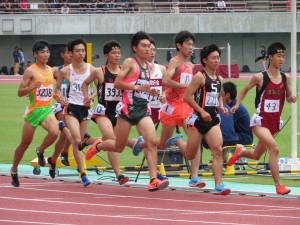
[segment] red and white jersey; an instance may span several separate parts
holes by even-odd
[[[286,95],[286,76],[284,73],[280,73],[281,75],[281,82],[277,84],[272,82],[269,77],[266,71],[264,71],[263,74],[263,83],[262,87],[260,91],[256,90],[256,95],[255,104],[257,112],[262,118],[267,119],[267,118],[280,121],[280,118],[284,104]]]
[[[149,81],[151,89],[152,88],[154,88],[158,90],[158,94],[157,96],[153,96],[149,95],[149,99],[150,107],[153,108],[161,108],[161,103],[159,99],[160,95],[161,96],[163,89],[162,83],[163,75],[159,65],[155,63],[154,64],[154,70],[152,74],[150,76],[150,81]]]

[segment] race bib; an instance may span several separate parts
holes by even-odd
[[[219,93],[215,92],[207,92],[206,95],[205,102],[205,106],[213,106],[217,107],[219,105],[218,96],[219,98]]]
[[[63,111],[63,108],[61,104],[60,103],[56,103],[50,108],[52,108],[52,112],[55,114],[56,114]]]
[[[278,100],[265,100],[264,103],[264,111],[267,112],[273,113],[274,112],[279,112],[280,105],[280,101]]]
[[[108,101],[121,101],[122,99],[122,91],[118,89],[115,88],[113,83],[106,83],[105,86],[105,100]]]
[[[175,109],[176,108],[168,104],[164,104],[161,108],[161,111],[167,115],[170,116],[172,116],[173,113]]]
[[[134,96],[138,98],[144,99],[148,99],[149,97],[149,93],[147,92],[136,91],[138,90],[134,91]],[[136,85],[142,85],[149,84],[149,81],[140,79],[138,79]]]
[[[180,83],[183,84],[189,84],[191,82],[192,78],[192,74],[185,73],[181,73],[180,78]]]
[[[52,97],[53,87],[54,86],[50,85],[46,87],[45,86],[41,86],[40,89],[39,87],[36,93],[36,99],[40,101],[51,101]]]
[[[120,115],[121,113],[121,111],[124,106],[122,102],[119,102],[116,107],[116,112],[115,110],[116,114]]]
[[[187,119],[187,124],[193,126],[194,126],[195,122],[196,121],[198,117],[195,113],[191,113],[189,116],[188,121]]]
[[[159,108],[161,107],[161,103],[159,99],[160,96],[162,92],[162,87],[153,87],[150,89],[154,89],[158,90],[158,94],[157,96],[153,96],[149,95],[149,99],[148,100],[151,108]]]
[[[105,115],[106,108],[101,104],[98,104],[94,110],[93,109],[93,114],[98,115]]]
[[[66,98],[67,96],[67,84],[66,83],[62,83],[61,86],[60,93],[61,91],[62,96]]]

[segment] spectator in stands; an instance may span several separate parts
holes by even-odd
[[[291,0],[287,0],[287,8],[288,12],[291,12]]]
[[[68,14],[70,10],[68,4],[66,0],[61,8],[61,13],[64,14]]]
[[[11,8],[13,13],[17,13],[21,11],[20,2],[20,0],[12,0],[11,3]]]
[[[134,4],[133,9],[134,14],[135,13],[139,13],[140,11],[140,6],[139,8],[138,4]]]
[[[8,13],[12,13],[11,2],[10,4],[9,0],[4,0],[3,3],[4,12]]]
[[[207,11],[210,12],[214,12],[215,8],[215,4],[212,0],[208,0],[207,3]]]
[[[217,5],[217,9],[222,11],[226,10],[226,5],[225,1],[218,0]]]
[[[20,58],[18,45],[17,47],[16,45],[13,53],[14,66],[13,69],[13,74],[16,75],[18,74],[19,68]]]
[[[170,12],[175,13],[179,13],[179,0],[172,0],[172,11]]]
[[[28,1],[26,0],[22,0],[20,1],[20,5],[21,11],[22,13],[27,12],[28,6]]]

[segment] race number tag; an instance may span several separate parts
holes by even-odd
[[[56,103],[50,108],[52,108],[52,112],[55,114],[56,114],[63,111],[63,108],[61,104],[60,103]]]
[[[108,101],[121,101],[122,99],[122,91],[118,89],[115,88],[113,83],[106,83],[105,86],[105,100]]]
[[[124,106],[122,103],[123,102],[119,102],[116,107],[115,113],[116,112],[119,116],[121,113],[121,111]]]
[[[196,121],[198,117],[195,113],[191,113],[189,116],[188,121],[187,119],[187,124],[193,126],[194,126],[195,122]]]
[[[216,106],[216,108],[219,104],[218,98],[219,94],[220,93],[214,92],[207,92],[206,95],[205,102],[205,106]]]
[[[153,108],[160,108],[161,104],[160,100],[159,99],[160,96],[162,92],[162,88],[161,86],[159,87],[153,87],[150,89],[156,89],[158,91],[158,95],[157,96],[153,96],[149,95],[149,100],[148,98],[150,105],[150,107]]]
[[[40,89],[39,87],[36,93],[36,99],[40,101],[46,101],[46,102],[51,100],[52,99],[52,95],[53,87],[54,86],[50,85],[46,87],[44,86],[40,86]]]
[[[101,104],[98,104],[94,110],[93,109],[93,114],[98,115],[105,115],[106,108]]]
[[[175,109],[176,108],[168,104],[164,104],[161,108],[161,111],[167,115],[170,116],[172,116],[173,113]]]
[[[273,113],[274,112],[279,112],[280,104],[279,100],[265,100],[264,105],[264,111],[267,112]]]
[[[134,91],[134,96],[138,98],[144,99],[148,99],[149,97],[149,93],[147,92],[136,91],[138,90]],[[138,79],[136,85],[142,85],[149,84],[149,81],[140,79]]]
[[[185,73],[181,73],[180,78],[180,83],[183,84],[189,84],[191,82],[192,78],[192,74]]]

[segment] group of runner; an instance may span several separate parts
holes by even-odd
[[[85,155],[86,160],[89,160],[100,151],[107,151],[108,157],[120,186],[130,180],[119,171],[118,154],[127,146],[131,147],[135,156],[143,151],[148,164],[150,180],[147,190],[154,191],[166,188],[169,184],[169,180],[157,171],[157,149],[163,150],[176,144],[184,157],[191,161],[191,175],[188,186],[202,188],[207,185],[198,176],[201,155],[200,144],[204,137],[213,154],[212,166],[215,182],[213,194],[220,195],[228,195],[232,191],[222,183],[223,162],[222,151],[222,134],[219,125],[221,121],[218,113],[235,113],[241,102],[251,88],[257,87],[256,107],[257,112],[251,120],[250,126],[253,132],[259,138],[255,150],[246,150],[238,146],[234,155],[229,160],[228,165],[233,165],[241,156],[258,160],[267,149],[270,155],[269,164],[278,194],[287,194],[291,191],[280,183],[278,164],[278,146],[273,136],[280,128],[280,117],[285,99],[293,104],[297,99],[291,92],[289,75],[279,72],[285,57],[285,46],[278,42],[271,44],[268,49],[269,68],[253,76],[249,82],[241,91],[235,105],[229,110],[223,106],[222,91],[222,77],[216,73],[220,63],[221,51],[217,45],[213,44],[204,47],[200,52],[200,59],[204,69],[193,74],[194,65],[189,60],[194,49],[196,40],[195,35],[188,31],[179,31],[174,38],[178,54],[172,58],[166,68],[154,62],[156,51],[155,41],[143,30],[132,35],[131,46],[134,56],[125,59],[121,67],[121,46],[117,41],[111,40],[104,44],[103,53],[107,60],[105,65],[97,68],[85,62],[86,50],[86,40],[76,39],[69,42],[61,54],[66,64],[56,68],[46,66],[50,55],[50,44],[44,40],[38,40],[33,46],[33,52],[36,62],[25,71],[18,92],[19,98],[28,94],[30,102],[26,109],[21,142],[15,152],[11,173],[13,186],[19,187],[18,166],[22,158],[32,141],[35,130],[39,124],[48,132],[41,145],[36,149],[39,165],[44,166],[48,161],[50,177],[55,178],[56,161],[61,153],[62,164],[69,165],[67,152],[71,144],[83,185],[88,186],[91,182],[85,173],[82,150],[89,145]],[[87,132],[90,119],[97,124],[101,133],[101,137],[92,138]],[[44,150],[56,141],[60,129],[61,133],[52,156],[44,159]],[[182,133],[173,136],[176,126],[183,127],[188,140],[184,142]],[[136,139],[129,140],[131,126],[135,126],[140,136]],[[162,126],[161,133],[157,139],[155,125],[160,120]],[[58,102],[51,107],[52,96]],[[97,88],[93,91],[91,85],[94,82]],[[93,106],[95,97],[98,101],[95,108]]]

